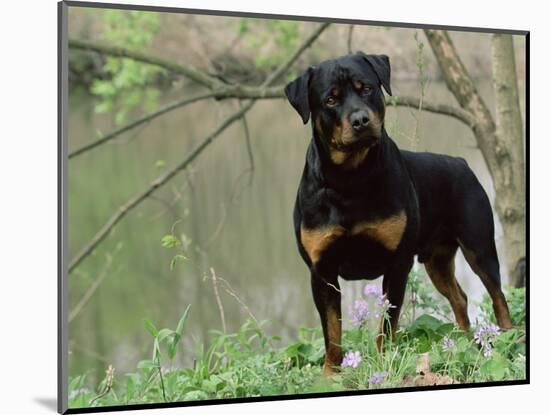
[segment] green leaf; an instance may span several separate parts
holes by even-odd
[[[155,360],[160,359],[161,352],[160,351],[160,347],[158,339],[159,338],[155,338],[154,342],[153,355],[153,360]]]
[[[170,359],[174,358],[177,351],[177,345],[181,339],[186,321],[187,320],[191,305],[189,304],[185,310],[182,316],[179,321],[171,343],[168,344],[168,355]]]
[[[158,368],[158,363],[154,361],[150,360],[141,360],[137,365],[138,368],[141,369],[147,369]]]
[[[175,333],[173,330],[166,328],[162,329],[158,332],[157,338],[159,342],[159,343],[163,341],[166,338]]]
[[[189,304],[185,310],[183,314],[178,323],[176,330],[177,335],[182,336],[184,327],[190,310],[191,304]]]
[[[505,378],[507,370],[509,365],[507,360],[503,356],[496,352],[494,352],[492,357],[488,360],[483,363],[480,367],[480,372],[485,376],[493,380],[501,380]]]
[[[144,319],[143,321],[144,325],[147,330],[153,337],[157,337],[158,333],[158,331],[152,322],[147,319]]]
[[[175,346],[174,341],[171,342],[167,344],[167,348],[168,358],[171,360],[173,360],[175,356],[177,350]]]
[[[171,259],[170,264],[170,270],[173,271],[177,264],[177,262],[186,261],[189,259],[185,256],[181,254],[177,254]]]
[[[160,169],[165,167],[166,165],[166,161],[164,160],[159,160],[161,159],[157,160],[156,160],[154,164],[155,168],[156,168]]]
[[[161,243],[163,247],[170,248],[177,246],[182,244],[181,243],[180,241],[175,235],[170,234],[164,235],[161,240]]]

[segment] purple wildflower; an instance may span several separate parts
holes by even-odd
[[[385,379],[387,375],[387,373],[385,372],[374,372],[371,376],[368,381],[368,383],[374,385],[382,383]]]
[[[455,346],[455,344],[453,340],[448,336],[445,336],[442,341],[442,347],[444,351],[448,352],[452,350]]]
[[[482,325],[478,327],[474,335],[474,339],[476,343],[481,345],[483,351],[484,357],[490,357],[492,354],[492,344],[495,339],[500,333],[499,327],[493,324],[486,325]]]
[[[342,364],[342,368],[348,367],[352,367],[355,368],[358,366],[361,361],[361,355],[359,351],[353,352],[351,351],[346,353],[343,359]]]
[[[364,293],[366,297],[371,297],[375,299],[378,306],[382,306],[384,302],[385,298],[385,295],[383,294],[381,286],[373,284],[367,284],[364,289]]]
[[[376,298],[380,298],[383,294],[382,293],[382,289],[379,285],[373,284],[367,284],[364,289],[364,295],[368,297],[368,296],[372,296]]]
[[[368,318],[370,314],[368,304],[364,299],[359,299],[354,302],[352,309],[352,324],[356,326],[360,326],[366,323]]]

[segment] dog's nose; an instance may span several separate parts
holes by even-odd
[[[363,110],[359,110],[354,112],[350,115],[350,122],[353,128],[356,132],[360,132],[365,129],[368,124],[369,120],[367,112]]]

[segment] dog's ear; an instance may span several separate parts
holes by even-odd
[[[389,58],[387,55],[368,55],[361,52],[357,52],[362,56],[375,72],[379,79],[386,92],[391,96],[392,94],[390,83],[391,70]]]
[[[300,115],[305,125],[308,121],[310,116],[309,93],[309,85],[313,71],[313,67],[309,67],[306,72],[288,84],[286,86],[284,91],[290,103]]]

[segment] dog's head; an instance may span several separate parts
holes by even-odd
[[[382,137],[385,112],[385,101],[381,86],[391,96],[389,58],[385,55],[367,55],[359,51],[358,53],[323,62],[317,66],[308,68],[306,72],[286,86],[285,91],[288,100],[300,115],[305,125],[311,116],[315,135],[320,138],[330,153],[330,157],[335,164],[356,165],[366,156],[368,149],[377,143]]]

